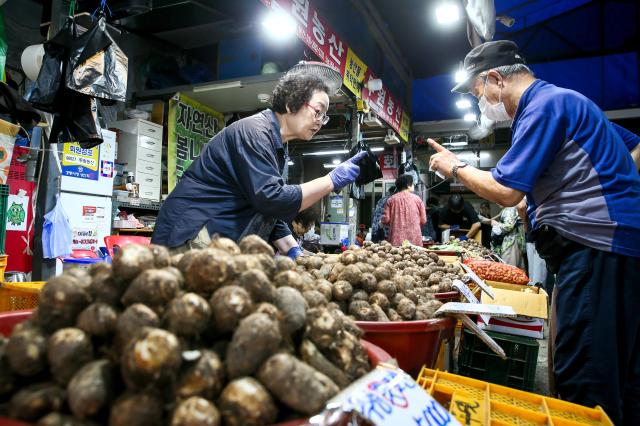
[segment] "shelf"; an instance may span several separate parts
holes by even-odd
[[[124,233],[139,233],[152,234],[154,230],[151,228],[113,228],[113,233],[116,235]]]
[[[160,210],[161,202],[144,199],[136,198],[127,198],[125,202],[122,198],[113,197],[113,202],[119,207],[126,207],[138,209],[153,210],[157,211]]]

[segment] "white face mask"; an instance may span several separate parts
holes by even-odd
[[[502,103],[501,98],[502,88],[500,88],[499,101],[497,104],[493,105],[488,102],[484,94],[479,100],[478,106],[481,114],[485,115],[488,119],[499,122],[511,120],[510,116],[507,112],[503,102]],[[483,94],[486,89],[488,78],[485,82]]]

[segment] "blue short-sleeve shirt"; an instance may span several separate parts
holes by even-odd
[[[564,237],[593,248],[640,258],[640,177],[630,154],[640,139],[632,133],[610,122],[597,105],[580,93],[555,86],[542,80],[536,80],[524,93],[519,103],[512,127],[512,146],[492,171],[493,177],[502,185],[525,192],[527,196],[529,218],[534,229],[543,224],[554,227]]]
[[[256,233],[271,241],[292,234],[285,223],[294,218],[300,209],[302,200],[302,193],[299,185],[285,185],[282,175],[287,160],[278,122],[274,112],[268,109],[252,116],[240,120],[223,129],[210,140],[182,177],[161,208],[155,227],[152,242],[170,247],[177,247],[195,238],[199,231],[206,225],[211,235],[215,234],[237,240],[247,233]]]

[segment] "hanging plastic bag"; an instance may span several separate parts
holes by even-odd
[[[42,237],[43,251],[44,258],[55,258],[63,256],[67,256],[71,254],[72,240],[72,229],[67,215],[58,196],[54,209],[45,215],[44,220]]]
[[[364,151],[368,154],[357,163],[360,168],[360,172],[354,183],[349,185],[350,197],[354,199],[363,200],[366,198],[366,192],[364,186],[365,185],[377,179],[382,178],[381,168],[378,162],[377,156],[371,152],[370,148],[361,139],[350,151],[350,158],[358,153]]]
[[[103,15],[94,26],[74,40],[70,55],[70,59],[66,74],[66,84],[67,88],[92,97],[122,102],[126,100],[128,65],[128,58],[111,37],[106,29],[106,21]]]
[[[67,90],[66,96],[68,103],[68,107],[60,113],[55,115],[50,136],[51,143],[59,143],[78,142],[82,148],[89,149],[102,143],[103,141],[100,129],[97,123],[97,102],[94,98],[75,92]]]

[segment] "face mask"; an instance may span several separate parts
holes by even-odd
[[[489,119],[495,121],[507,121],[512,119],[507,112],[503,102],[501,100],[501,96],[502,88],[500,88],[499,101],[497,104],[493,105],[489,104],[484,94],[479,100],[479,104],[478,104],[480,112],[484,115]],[[485,80],[484,91],[486,91],[487,80]]]

